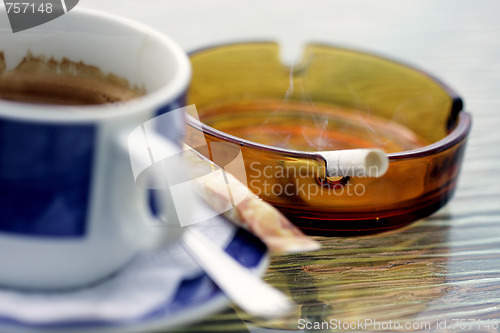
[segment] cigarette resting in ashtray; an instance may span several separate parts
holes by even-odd
[[[270,251],[275,254],[283,254],[318,250],[321,246],[318,242],[304,234],[274,207],[260,199],[243,184],[229,173],[225,172],[222,178],[220,172],[209,172],[195,179],[195,190],[212,208],[221,213],[232,222],[250,231],[264,242]],[[196,151],[184,145],[184,157],[190,169],[221,169]],[[239,198],[237,205],[232,205],[234,198]]]
[[[330,177],[346,176],[359,177],[381,177],[387,172],[389,165],[389,160],[386,154],[381,149],[351,149],[319,152],[318,154],[324,157],[327,165],[327,175]]]

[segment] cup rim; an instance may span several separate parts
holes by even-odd
[[[449,96],[452,103],[447,126],[448,132],[444,138],[423,147],[405,151],[390,153],[387,154],[389,160],[402,160],[422,157],[435,154],[448,149],[465,139],[470,131],[472,124],[472,118],[470,114],[464,111],[462,98],[449,86],[440,79],[416,66],[376,53],[349,47],[345,47],[332,44],[317,42],[310,42],[305,45],[305,47],[312,45],[328,47],[359,53],[382,59],[421,73],[425,75],[443,89]],[[238,145],[269,151],[291,157],[312,159],[325,160],[323,156],[317,151],[302,151],[283,148],[263,144],[237,137],[216,129],[186,114],[187,118],[187,124],[223,140],[231,142]],[[197,55],[202,52],[218,48],[236,45],[264,44],[279,44],[274,41],[247,41],[243,42],[233,42],[201,47],[189,52],[187,56]]]
[[[92,122],[98,120],[118,117],[155,108],[159,105],[166,105],[181,96],[188,88],[191,77],[191,66],[188,56],[179,45],[166,35],[142,23],[112,14],[87,8],[75,8],[66,15],[74,15],[111,21],[138,31],[167,46],[176,62],[177,69],[172,79],[159,89],[123,103],[87,105],[78,105],[74,106],[68,105],[40,104],[26,103],[4,100],[0,100],[0,117],[24,120],[48,122]],[[34,104],[37,110],[33,111]],[[70,113],[66,111],[73,108]]]

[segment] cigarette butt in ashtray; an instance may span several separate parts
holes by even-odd
[[[318,250],[321,246],[317,241],[306,235],[288,220],[284,215],[271,205],[264,201],[254,194],[242,183],[229,173],[224,172],[224,177],[217,176],[216,172],[206,174],[202,177],[196,178],[194,183],[196,191],[204,201],[217,211],[222,207],[227,207],[233,200],[232,195],[236,193],[244,193],[244,198],[230,209],[222,211],[222,215],[235,224],[248,230],[264,242],[270,251],[275,254],[283,254]],[[194,172],[209,169],[224,170],[189,146],[184,145],[184,158],[190,168],[199,169]]]
[[[342,150],[319,152],[319,153],[326,161],[326,171],[328,177],[381,177],[387,172],[389,165],[389,160],[385,152],[379,149],[348,149],[346,150]]]

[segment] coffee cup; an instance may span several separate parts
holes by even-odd
[[[179,237],[178,213],[187,214],[191,193],[187,190],[179,192],[184,196],[175,206],[167,190],[152,190],[137,183],[137,172],[132,166],[141,164],[140,173],[147,168],[151,151],[144,145],[134,143],[138,133],[155,140],[169,160],[161,171],[170,179],[181,179],[183,171],[179,161],[175,161],[184,131],[183,112],[174,111],[183,105],[191,71],[188,58],[180,48],[166,36],[140,24],[108,14],[80,9],[75,9],[52,21],[22,32],[12,33],[6,15],[0,18],[0,50],[3,54],[0,64],[0,90],[4,95],[0,101],[0,286],[27,288],[71,288],[95,282],[116,272],[141,251],[173,241]],[[158,117],[162,118],[161,126],[143,126]],[[138,146],[130,150],[130,144]]]

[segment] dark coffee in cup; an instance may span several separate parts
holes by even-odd
[[[103,73],[99,68],[80,62],[75,62],[65,58],[59,61],[52,58],[47,59],[43,56],[36,56],[28,53],[20,63],[14,69],[6,70],[4,54],[0,51],[0,99],[28,103],[70,105],[88,105],[120,102],[129,100],[145,94],[144,89],[130,86],[127,80],[116,75]]]

